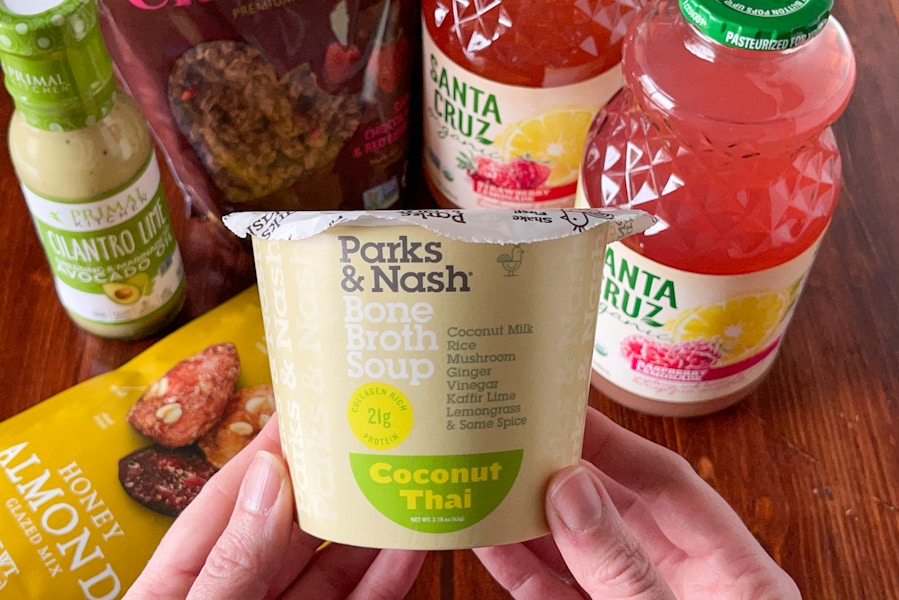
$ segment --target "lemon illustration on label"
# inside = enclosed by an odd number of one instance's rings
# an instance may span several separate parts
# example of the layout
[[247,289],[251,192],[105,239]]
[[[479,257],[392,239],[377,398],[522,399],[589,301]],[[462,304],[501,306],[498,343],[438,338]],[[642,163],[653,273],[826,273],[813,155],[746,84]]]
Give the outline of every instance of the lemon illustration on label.
[[549,166],[551,171],[545,184],[549,186],[560,186],[574,182],[577,178],[587,133],[595,113],[595,109],[584,107],[567,107],[553,109],[519,121],[508,126],[504,132],[494,141],[494,145],[509,159],[520,157],[526,157],[537,163]]
[[769,344],[791,306],[788,292],[765,292],[733,296],[722,301],[685,310],[671,325],[672,338],[675,342],[712,340],[717,343],[720,354],[719,366],[740,362],[760,352]]

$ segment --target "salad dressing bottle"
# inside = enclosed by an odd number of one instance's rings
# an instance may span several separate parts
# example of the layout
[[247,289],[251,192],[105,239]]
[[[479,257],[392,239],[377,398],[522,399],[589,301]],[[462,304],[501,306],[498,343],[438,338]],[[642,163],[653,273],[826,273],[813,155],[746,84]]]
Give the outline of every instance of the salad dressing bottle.
[[133,339],[149,336],[173,320],[184,303],[185,289],[184,269],[170,219],[155,151],[145,122],[131,97],[118,88],[98,22],[95,0],[0,0],[0,49],[5,85],[16,105],[9,124],[8,149],[36,230],[51,268],[58,297],[75,324],[89,333],[108,338]]

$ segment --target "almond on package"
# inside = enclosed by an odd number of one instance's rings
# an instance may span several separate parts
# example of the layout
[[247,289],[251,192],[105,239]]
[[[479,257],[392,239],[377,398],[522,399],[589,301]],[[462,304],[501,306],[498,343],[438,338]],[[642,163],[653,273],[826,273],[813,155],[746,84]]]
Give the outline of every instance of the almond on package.
[[220,468],[246,446],[261,430],[275,412],[275,402],[273,388],[270,384],[261,384],[236,391],[231,398],[220,421],[207,433],[198,440],[198,445],[208,459],[215,467]]
[[165,447],[173,448],[191,444],[211,429],[221,417],[234,390],[240,366],[237,350],[234,344],[225,342],[209,346],[204,350],[179,362],[164,375],[149,386],[130,410],[127,417],[129,423],[138,431]]
[[[167,449],[135,431],[126,416],[155,379],[198,371],[200,364],[190,357],[212,346],[205,364],[229,375],[224,388],[234,385],[235,355],[240,357],[238,385],[245,389],[272,381],[257,287],[253,285],[143,349],[125,364],[87,379],[0,423],[0,490],[0,600],[50,599],[57,600],[122,600],[178,514],[193,501],[217,471],[195,443]],[[235,393],[233,387],[223,396],[228,401]],[[189,359],[184,366],[174,369],[181,360]],[[0,390],[0,403],[9,397]]]

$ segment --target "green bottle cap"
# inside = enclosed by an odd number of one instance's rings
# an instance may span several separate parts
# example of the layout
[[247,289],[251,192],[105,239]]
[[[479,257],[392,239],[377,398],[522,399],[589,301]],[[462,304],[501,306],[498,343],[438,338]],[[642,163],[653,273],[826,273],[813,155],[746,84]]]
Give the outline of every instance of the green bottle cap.
[[819,33],[826,23],[832,6],[832,0],[679,0],[680,8],[686,19],[707,36],[725,45],[752,50],[767,51],[779,51],[789,49],[801,44]]
[[3,66],[5,85],[16,106],[29,124],[42,129],[59,131],[79,129],[97,122],[108,114],[113,105],[116,86],[112,70],[112,62],[99,29],[97,8],[94,0],[0,0],[0,60]]

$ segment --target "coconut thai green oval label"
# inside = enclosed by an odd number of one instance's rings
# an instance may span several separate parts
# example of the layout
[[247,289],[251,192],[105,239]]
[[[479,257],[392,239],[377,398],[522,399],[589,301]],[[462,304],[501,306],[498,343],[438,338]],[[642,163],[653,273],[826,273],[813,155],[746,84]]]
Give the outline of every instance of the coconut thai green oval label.
[[426,533],[447,533],[462,530],[479,522],[496,508],[508,494],[518,475],[522,461],[523,450],[491,453],[430,456],[405,456],[351,453],[349,459],[356,482],[370,503],[381,513],[403,527]]

